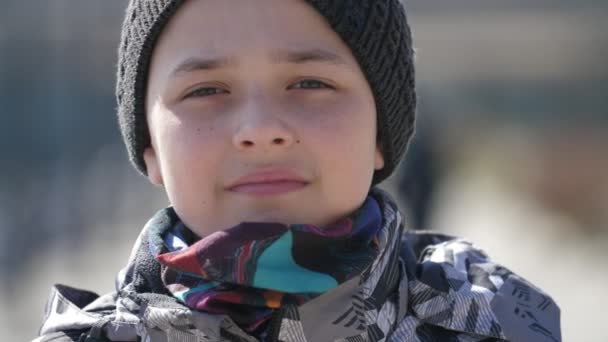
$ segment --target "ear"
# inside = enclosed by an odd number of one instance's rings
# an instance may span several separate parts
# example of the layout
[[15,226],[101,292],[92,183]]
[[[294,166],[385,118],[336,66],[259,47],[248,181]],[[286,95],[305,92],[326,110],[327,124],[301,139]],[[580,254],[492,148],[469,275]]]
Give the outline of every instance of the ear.
[[160,167],[160,164],[155,151],[153,147],[152,146],[145,148],[143,156],[146,166],[147,173],[149,181],[153,184],[159,186],[163,186],[163,182],[162,175]]
[[379,170],[383,168],[385,164],[384,158],[379,144],[376,144],[376,147],[374,159],[374,166],[375,170]]

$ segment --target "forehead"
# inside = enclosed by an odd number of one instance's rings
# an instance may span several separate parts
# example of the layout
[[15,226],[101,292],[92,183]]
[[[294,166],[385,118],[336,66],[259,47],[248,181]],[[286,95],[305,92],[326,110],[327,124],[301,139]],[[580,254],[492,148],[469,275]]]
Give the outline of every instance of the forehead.
[[303,0],[224,0],[220,1],[204,0],[191,0],[185,2],[170,21],[163,31],[155,48],[155,59],[167,59],[197,56],[212,57],[236,57],[272,51],[307,50],[321,50],[343,57],[347,62],[356,63],[349,49],[321,15]]

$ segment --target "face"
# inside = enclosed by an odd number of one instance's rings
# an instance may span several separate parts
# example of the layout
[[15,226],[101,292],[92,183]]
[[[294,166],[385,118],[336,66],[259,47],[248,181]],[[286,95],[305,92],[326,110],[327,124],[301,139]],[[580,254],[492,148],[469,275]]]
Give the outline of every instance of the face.
[[361,206],[369,191],[374,171],[384,166],[384,161],[376,142],[376,112],[374,99],[368,84],[350,50],[319,14],[303,0],[235,0],[213,1],[186,1],[167,25],[154,50],[149,73],[146,105],[152,145],[145,150],[144,157],[150,182],[163,186],[176,213],[191,230],[201,236],[245,222],[277,222],[285,224],[304,223],[323,227],[348,215]]

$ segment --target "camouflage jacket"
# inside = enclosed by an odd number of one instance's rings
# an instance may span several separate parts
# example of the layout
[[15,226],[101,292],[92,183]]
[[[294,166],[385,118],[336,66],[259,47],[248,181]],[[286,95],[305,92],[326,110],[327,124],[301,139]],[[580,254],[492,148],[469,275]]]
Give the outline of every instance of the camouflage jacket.
[[[268,328],[267,341],[321,342],[326,341],[478,341],[561,342],[559,309],[549,296],[509,270],[491,261],[484,252],[465,240],[428,232],[405,231],[401,215],[387,194],[373,189],[372,193],[381,205],[383,226],[379,237],[385,248],[365,272],[301,306],[287,306],[275,311]],[[257,338],[250,336],[225,315],[214,315],[189,309],[169,294],[160,281],[160,266],[149,252],[147,235],[151,225],[169,225],[169,218],[161,211],[144,228],[135,245],[127,267],[119,273],[116,292],[100,296],[91,292],[60,285],[53,287],[47,306],[45,318],[37,341],[90,341],[258,342]]]

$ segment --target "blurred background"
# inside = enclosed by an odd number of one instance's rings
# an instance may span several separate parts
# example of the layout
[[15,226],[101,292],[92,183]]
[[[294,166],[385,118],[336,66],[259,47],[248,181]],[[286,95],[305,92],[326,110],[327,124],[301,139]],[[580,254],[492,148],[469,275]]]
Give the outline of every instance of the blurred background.
[[[561,307],[564,341],[608,341],[608,333],[603,327],[608,300],[608,116],[608,2],[601,0],[433,0],[408,0],[407,7],[415,39],[420,102],[417,136],[399,172],[382,186],[400,198],[412,229],[431,229],[471,239],[496,259],[551,294]],[[0,171],[0,308],[0,341],[26,341],[36,336],[50,286],[57,281],[103,293],[113,289],[114,274],[124,265],[137,234],[148,218],[167,203],[163,193],[149,184],[128,163],[115,118],[114,81],[117,45],[126,1],[36,0],[2,0],[0,19]]]

